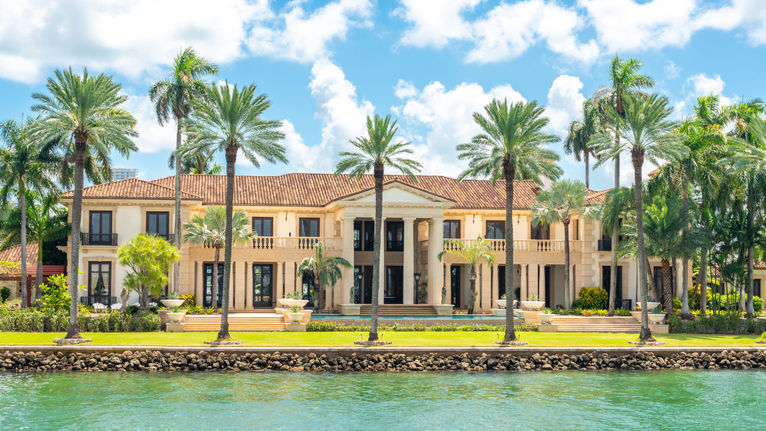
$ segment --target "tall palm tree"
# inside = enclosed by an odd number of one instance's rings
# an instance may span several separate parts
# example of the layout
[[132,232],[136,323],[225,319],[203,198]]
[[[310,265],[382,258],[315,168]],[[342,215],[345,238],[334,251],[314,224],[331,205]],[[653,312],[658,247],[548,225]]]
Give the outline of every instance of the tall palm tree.
[[570,122],[569,130],[564,142],[564,149],[566,154],[574,154],[577,161],[583,160],[585,165],[585,187],[589,190],[590,162],[590,157],[595,155],[593,149],[589,147],[589,142],[592,136],[599,131],[600,128],[598,111],[592,100],[588,99],[583,104],[583,121],[577,120]]
[[[598,111],[604,132],[610,129],[615,141],[615,147],[620,147],[619,123],[614,121],[611,117],[611,113],[615,112],[620,119],[625,117],[624,101],[625,95],[637,93],[644,89],[653,87],[654,81],[650,76],[640,73],[642,62],[633,58],[623,61],[616,55],[610,63],[609,76],[610,85],[601,89],[591,98]],[[610,283],[608,309],[610,314],[614,314],[617,283],[617,252],[619,240],[619,224],[613,224],[611,238],[611,248]],[[618,189],[620,185],[620,153],[616,152],[611,158],[614,162],[614,188]],[[598,154],[599,160],[596,166],[610,159]]]
[[398,129],[396,122],[388,115],[383,118],[375,114],[374,118],[368,116],[366,122],[367,136],[360,136],[350,141],[357,151],[340,153],[341,158],[336,167],[335,176],[348,172],[350,178],[360,178],[369,171],[373,171],[375,198],[375,219],[373,275],[373,282],[371,296],[372,307],[371,314],[371,326],[368,341],[378,341],[378,307],[379,281],[381,272],[380,259],[382,241],[381,236],[383,187],[384,171],[386,166],[396,169],[409,176],[414,181],[418,181],[414,174],[421,169],[421,164],[406,157],[413,153],[409,142],[403,141],[394,142]]
[[42,144],[31,137],[31,121],[26,121],[21,124],[11,120],[0,124],[0,142],[5,143],[0,149],[0,158],[3,168],[0,172],[0,201],[6,203],[10,194],[15,195],[18,199],[18,208],[20,215],[20,234],[19,239],[22,258],[20,264],[22,300],[22,307],[26,309],[28,300],[27,289],[27,264],[26,260],[27,240],[27,190],[31,188],[39,190],[43,190],[55,188],[49,173],[57,157],[53,154],[54,142],[49,142]]
[[49,94],[35,93],[32,97],[39,102],[31,108],[42,114],[32,127],[32,134],[36,140],[44,142],[56,141],[61,145],[64,153],[68,153],[73,143],[74,176],[73,174],[74,192],[71,219],[72,224],[69,275],[71,301],[70,308],[70,320],[66,338],[71,339],[80,338],[77,320],[77,304],[83,183],[87,154],[107,154],[114,151],[126,157],[137,148],[132,139],[138,134],[135,130],[136,119],[121,107],[128,97],[120,94],[122,87],[105,74],[91,75],[85,69],[81,75],[73,72],[71,68],[63,71],[57,70],[54,78],[49,78],[45,87]]
[[[168,77],[155,83],[149,91],[150,98],[155,105],[155,109],[158,121],[160,125],[167,123],[172,116],[176,124],[176,151],[181,147],[183,127],[182,122],[191,113],[193,100],[203,98],[205,94],[205,84],[201,79],[207,76],[216,74],[218,70],[217,66],[198,56],[193,48],[187,47],[174,58],[171,72]],[[180,251],[181,241],[181,223],[180,204],[182,164],[180,159],[176,157],[170,161],[175,163],[174,241],[176,246]],[[180,262],[176,262],[173,267],[173,292],[177,292],[179,280]]]
[[[619,187],[611,190],[606,194],[605,199],[598,209],[602,234],[612,234],[612,254],[614,255],[612,261],[616,268],[617,258],[617,248],[618,244],[614,241],[614,237],[613,233],[616,228],[619,231],[626,212],[632,208],[633,191],[625,187]],[[615,268],[614,273],[610,267],[610,279],[609,292],[608,311],[609,315],[613,315],[615,310],[616,284],[617,272]],[[614,284],[611,278],[615,279]]]
[[[298,276],[302,277],[305,273],[313,275],[315,288],[314,297],[314,310],[318,311],[326,307],[324,289],[325,286],[333,287],[342,276],[341,266],[350,267],[351,265],[347,260],[341,257],[336,257],[325,255],[322,242],[319,241],[314,244],[315,252],[315,257],[307,257],[302,260],[297,269]],[[334,307],[334,296],[331,302]]]
[[262,115],[272,105],[265,94],[255,95],[256,85],[251,85],[241,88],[225,83],[219,86],[211,86],[207,88],[205,98],[192,100],[193,109],[189,118],[183,121],[183,126],[190,135],[190,139],[174,154],[179,159],[189,158],[212,151],[224,152],[226,161],[226,222],[224,252],[224,281],[221,327],[218,336],[218,341],[229,340],[228,305],[231,270],[231,251],[233,239],[233,228],[232,219],[235,182],[235,166],[239,149],[255,167],[259,167],[262,159],[271,163],[286,162],[285,149],[279,142],[285,135],[279,130],[282,122],[262,119]]
[[470,282],[471,300],[469,304],[468,314],[474,314],[475,299],[477,295],[476,289],[477,267],[482,261],[486,261],[492,269],[495,259],[492,250],[491,242],[479,235],[474,241],[466,242],[452,239],[445,242],[447,249],[439,253],[439,259],[441,260],[445,254],[456,256],[467,262],[470,269]]
[[571,279],[570,272],[570,235],[569,230],[572,217],[580,215],[584,218],[591,218],[591,212],[586,205],[587,190],[584,184],[578,181],[567,180],[553,182],[548,190],[541,191],[537,197],[537,203],[532,207],[533,217],[532,222],[536,225],[547,225],[560,222],[564,227],[565,251],[564,285],[565,293],[564,298],[565,306],[569,306],[571,302],[570,291],[570,283]]
[[[563,171],[555,162],[559,159],[559,155],[543,146],[558,141],[557,137],[543,132],[549,121],[544,115],[544,109],[534,101],[529,103],[519,102],[510,105],[505,101],[494,100],[484,107],[484,113],[473,113],[473,119],[482,131],[473,137],[470,143],[458,144],[459,159],[469,161],[469,167],[458,176],[459,181],[468,177],[489,177],[493,182],[504,179],[506,196],[505,233],[506,244],[505,267],[505,283],[508,303],[513,304],[514,269],[513,250],[513,226],[512,219],[514,188],[514,179],[533,180],[539,183],[542,177],[557,179]],[[504,342],[514,342],[516,338],[513,317],[513,308],[509,307],[506,316],[506,326]]]
[[[189,222],[184,224],[184,233],[183,240],[196,244],[214,248],[214,259],[212,272],[211,305],[216,308],[221,299],[218,295],[218,269],[220,258],[220,250],[224,247],[226,239],[226,211],[224,207],[215,206],[207,208],[205,216],[194,215]],[[232,216],[232,243],[243,243],[255,236],[250,227],[247,215],[241,211],[235,211]]]
[[[221,173],[223,169],[221,165],[214,161],[215,152],[197,154],[190,158],[181,161],[181,172],[184,174],[203,175],[217,175]],[[169,161],[169,167],[174,168],[176,162],[176,158],[174,154],[171,154]]]
[[[649,96],[626,94],[624,98],[624,118],[615,111],[610,115],[622,140],[613,142],[610,134],[602,133],[594,138],[598,151],[608,158],[613,158],[621,152],[630,150],[634,172],[634,186],[635,200],[638,262],[643,265],[646,261],[644,237],[642,191],[643,192],[642,169],[645,158],[656,165],[660,165],[662,161],[675,162],[689,155],[689,149],[680,143],[681,137],[675,133],[677,124],[667,118],[673,113],[667,97],[661,97],[655,94]],[[648,326],[648,319],[646,307],[647,281],[646,271],[639,271],[640,277],[642,320],[640,339],[646,341],[653,339]]]

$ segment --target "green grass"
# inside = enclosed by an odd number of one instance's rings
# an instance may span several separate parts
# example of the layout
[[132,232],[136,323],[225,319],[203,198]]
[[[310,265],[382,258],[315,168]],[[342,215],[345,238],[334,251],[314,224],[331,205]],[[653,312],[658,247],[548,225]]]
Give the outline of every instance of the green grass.
[[[356,332],[315,332],[299,333],[277,332],[234,332],[231,338],[242,341],[244,346],[351,346],[354,340],[366,339],[366,333]],[[393,341],[394,346],[491,346],[493,341],[503,338],[500,332],[407,332],[381,331],[380,339]],[[154,333],[82,333],[83,337],[94,340],[87,345],[151,345],[174,346],[201,346],[205,340],[215,340],[216,332],[169,333],[158,332]],[[532,346],[628,346],[628,341],[636,340],[637,334],[584,333],[553,333],[521,332],[517,335]],[[757,335],[668,334],[655,336],[659,340],[665,342],[667,346],[754,346]],[[0,334],[0,345],[53,345],[53,339],[63,337],[64,333],[28,333],[6,332]]]

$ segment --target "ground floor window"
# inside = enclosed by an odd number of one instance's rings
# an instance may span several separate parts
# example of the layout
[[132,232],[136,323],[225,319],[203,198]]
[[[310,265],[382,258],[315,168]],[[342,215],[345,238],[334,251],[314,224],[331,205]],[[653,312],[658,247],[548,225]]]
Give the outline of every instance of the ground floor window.
[[114,302],[112,297],[111,276],[111,262],[89,262],[88,269],[88,304],[101,303],[99,304],[110,305]]
[[252,268],[253,276],[253,307],[272,307],[273,289],[273,265],[269,264],[253,264]]
[[354,291],[352,295],[352,302],[358,304],[371,304],[372,302],[371,298],[373,277],[373,267],[369,264],[364,266],[354,266]]
[[[212,297],[213,275],[213,263],[203,263],[204,278],[203,276],[204,284],[204,290],[203,307],[212,307]],[[218,263],[217,276],[217,303],[216,305],[219,309],[222,305],[222,296],[224,269],[223,263]]]
[[[629,310],[632,309],[630,300],[625,304],[623,304],[622,267],[617,265],[616,291],[615,289],[615,308],[624,308]],[[601,287],[609,293],[611,286],[611,265],[604,265],[602,268],[602,278]]]
[[451,296],[451,304],[457,309],[461,307],[460,295],[461,289],[461,267],[458,265],[452,265],[450,268]]
[[384,300],[385,304],[403,304],[403,266],[386,266],[386,282]]
[[759,279],[754,279],[753,282],[753,295],[758,297],[763,298],[761,295],[761,280]]

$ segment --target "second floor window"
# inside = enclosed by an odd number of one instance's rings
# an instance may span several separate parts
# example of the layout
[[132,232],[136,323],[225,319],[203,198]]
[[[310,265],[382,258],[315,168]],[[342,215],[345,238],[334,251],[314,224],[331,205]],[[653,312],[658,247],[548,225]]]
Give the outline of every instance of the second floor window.
[[273,237],[273,218],[269,217],[252,217],[252,229],[256,236],[261,237]]
[[169,229],[169,212],[146,212],[146,233],[159,236],[166,238],[168,237]]
[[539,224],[535,225],[534,222],[531,226],[531,239],[536,240],[546,240],[550,239],[550,226],[545,224]]
[[299,237],[319,237],[320,227],[320,218],[300,218],[299,223]]
[[111,244],[112,224],[112,211],[90,211],[90,222],[89,226],[90,242],[92,244]]
[[403,251],[404,239],[404,221],[390,221],[386,223],[386,251]]
[[505,239],[505,221],[486,221],[486,239]]
[[460,220],[444,220],[444,227],[443,238],[454,239],[458,239],[461,237],[460,226]]
[[354,251],[373,251],[374,247],[374,221],[370,220],[356,220],[354,223]]

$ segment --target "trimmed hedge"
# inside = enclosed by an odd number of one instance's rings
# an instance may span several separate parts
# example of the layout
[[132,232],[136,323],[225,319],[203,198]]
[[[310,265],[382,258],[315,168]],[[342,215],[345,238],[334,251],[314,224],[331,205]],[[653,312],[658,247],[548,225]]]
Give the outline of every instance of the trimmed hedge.
[[[87,332],[153,332],[160,330],[160,320],[157,314],[146,312],[141,312],[134,314],[112,311],[91,315],[78,315],[78,322],[80,331]],[[56,312],[45,312],[34,309],[6,311],[0,312],[0,331],[17,332],[65,332],[68,328],[69,317],[68,313],[60,311]]]
[[668,317],[669,329],[670,333],[691,333],[714,334],[757,334],[766,331],[766,321],[752,318],[742,318],[740,312],[728,313],[716,314],[705,317],[697,317],[693,320],[684,320],[675,314]]
[[[505,325],[498,325],[476,324],[468,325],[444,324],[429,326],[420,324],[406,325],[395,324],[393,325],[379,325],[379,330],[401,331],[412,332],[454,332],[458,331],[475,332],[501,332],[505,331]],[[310,321],[306,327],[307,332],[370,332],[370,325],[359,325],[329,322],[324,322]],[[530,324],[517,324],[515,327],[516,331],[526,332],[538,330],[536,325]]]

